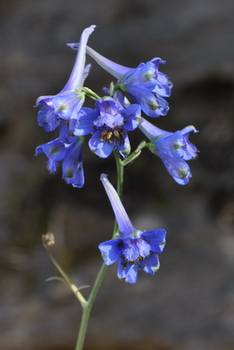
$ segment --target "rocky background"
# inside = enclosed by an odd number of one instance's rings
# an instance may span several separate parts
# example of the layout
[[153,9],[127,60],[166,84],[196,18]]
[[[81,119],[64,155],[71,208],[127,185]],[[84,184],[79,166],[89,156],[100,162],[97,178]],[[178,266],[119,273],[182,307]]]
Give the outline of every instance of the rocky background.
[[[65,0],[1,0],[0,5],[1,52],[0,125],[0,255],[1,259],[0,318],[0,347],[4,350],[74,350],[81,310],[70,290],[58,281],[44,282],[47,278],[58,275],[41,243],[41,235],[50,230],[56,234],[54,254],[76,285],[92,285],[102,260],[96,245],[109,238],[112,232],[113,214],[99,179],[100,172],[108,173],[111,181],[115,182],[115,168],[113,158],[101,160],[86,149],[84,156],[86,183],[84,189],[75,189],[62,181],[60,170],[54,177],[47,174],[45,156],[34,157],[35,146],[51,140],[52,136],[37,126],[37,110],[33,108],[37,96],[56,93],[64,86],[73,65],[75,54],[66,46],[66,42],[77,42],[83,29],[92,24],[98,25],[89,42],[90,46],[118,63],[133,67],[156,56],[166,60],[163,70],[174,84],[168,115],[155,120],[155,125],[173,132],[192,123],[200,132],[191,138],[200,151],[198,159],[190,162],[193,177],[187,186],[178,186],[167,173],[159,159],[145,150],[139,159],[126,168],[124,204],[135,226],[140,229],[165,228],[168,232],[167,245],[161,257],[161,268],[155,277],[141,273],[137,285],[131,286],[116,279],[116,265],[110,267],[93,309],[85,350],[111,349],[162,350],[230,350],[234,348],[234,151],[234,20],[234,2],[230,0],[167,0],[163,1],[155,0]],[[93,62],[92,71],[85,84],[100,94],[102,86],[110,85],[110,76]],[[136,132],[132,141],[133,147],[141,141],[142,135]]]

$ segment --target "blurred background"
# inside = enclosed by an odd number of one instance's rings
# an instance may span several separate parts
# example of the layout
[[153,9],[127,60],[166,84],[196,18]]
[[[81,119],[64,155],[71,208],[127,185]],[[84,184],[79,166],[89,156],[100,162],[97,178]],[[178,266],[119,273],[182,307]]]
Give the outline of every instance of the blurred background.
[[[69,275],[73,282],[79,286],[92,284],[102,262],[97,245],[111,237],[114,216],[99,179],[101,172],[109,174],[110,180],[115,184],[115,165],[113,157],[103,160],[92,154],[86,145],[84,152],[85,186],[81,189],[74,189],[62,180],[60,168],[54,176],[47,174],[45,155],[33,157],[36,146],[57,137],[37,126],[37,110],[33,107],[38,96],[57,93],[63,88],[71,71],[76,53],[66,46],[66,42],[78,42],[83,29],[92,24],[98,25],[88,44],[105,56],[120,64],[132,67],[158,56],[168,62],[160,69],[169,76],[174,85],[168,115],[152,121],[159,127],[173,132],[193,123],[200,132],[190,138],[200,151],[198,159],[189,162],[193,176],[188,186],[178,186],[166,171],[160,159],[145,149],[137,160],[125,169],[124,204],[135,226],[139,229],[165,228],[168,232],[166,248],[160,258],[162,267],[154,278],[140,272],[138,283],[133,286],[119,281],[116,277],[116,265],[109,268],[93,309],[85,350],[111,349],[162,350],[230,350],[234,348],[234,136],[234,2],[213,0],[98,0],[39,0],[1,0],[0,5],[1,52],[0,65],[1,82],[0,95],[0,254],[1,261],[0,316],[0,343],[3,350],[73,350],[82,310],[69,289],[58,281],[45,282],[47,278],[58,275],[41,243],[41,235],[49,231],[54,232],[57,241],[52,253]],[[92,68],[85,85],[101,94],[103,86],[108,86],[112,78],[92,61]],[[135,132],[131,139],[134,148],[142,139],[142,133]],[[83,293],[88,296],[89,288]]]

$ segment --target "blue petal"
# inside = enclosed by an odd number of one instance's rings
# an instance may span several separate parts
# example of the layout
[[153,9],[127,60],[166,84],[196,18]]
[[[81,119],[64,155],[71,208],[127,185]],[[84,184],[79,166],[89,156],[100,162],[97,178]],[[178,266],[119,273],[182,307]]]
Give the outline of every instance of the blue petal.
[[163,251],[165,244],[166,234],[167,232],[163,229],[155,229],[157,230],[146,231],[141,234],[141,237],[147,242],[148,242],[151,248],[151,251],[155,252],[160,253]]
[[107,158],[112,152],[114,148],[114,143],[110,143],[109,141],[100,141],[102,130],[97,130],[91,137],[89,141],[89,146],[91,151],[93,152],[101,158]]
[[93,123],[95,119],[96,119],[98,115],[97,111],[90,108],[83,107],[79,112],[74,127],[74,132],[73,130],[74,135],[78,136],[85,135],[89,134],[94,132]]
[[186,144],[183,136],[181,132],[179,131],[178,131],[174,133],[165,133],[162,137],[157,139],[154,143],[156,154],[159,152],[174,158],[184,158],[184,151],[186,147]]
[[75,138],[75,139],[72,144],[68,145],[67,152],[64,158],[62,165],[62,170],[63,178],[68,184],[72,184],[74,188],[75,187],[81,188],[84,184],[84,174],[82,160],[82,140]]
[[55,114],[54,109],[49,106],[45,104],[44,104],[38,113],[38,125],[44,127],[45,132],[49,132],[54,130],[58,127],[59,123],[58,122],[56,112]]
[[59,138],[62,139],[66,139],[66,140],[70,138],[69,133],[70,135],[70,122],[69,124],[63,120],[60,120],[59,134]]
[[197,149],[189,140],[190,133],[192,132],[196,133],[199,131],[197,130],[196,130],[194,126],[190,125],[181,130],[181,132],[184,138],[185,144],[186,142],[186,147],[184,151],[183,157],[185,160],[189,160],[196,157],[197,155],[198,150]]
[[117,101],[116,101],[112,98],[104,98],[106,99],[97,100],[96,103],[97,108],[98,107],[99,111],[99,115],[97,119],[94,123],[96,127],[100,127],[105,126],[111,128],[113,128],[118,125],[123,123],[124,119],[123,115],[124,111],[124,109],[122,105]]
[[154,65],[156,70],[158,71],[160,64],[165,64],[166,62],[167,61],[160,59],[162,58],[157,57],[155,59],[154,57],[151,61]]
[[62,119],[67,120],[71,119],[72,118],[76,118],[76,116],[78,112],[82,106],[84,101],[84,97],[83,93],[80,93],[76,91],[72,90],[73,91],[64,91],[54,96],[51,102],[53,103],[54,110],[57,116]]
[[154,275],[157,270],[159,269],[160,265],[160,263],[158,255],[155,253],[153,253],[144,260],[139,260],[139,262],[138,263],[140,268],[145,272],[151,275]]
[[162,98],[160,97],[156,98],[152,92],[151,92],[147,89],[146,88],[135,85],[130,85],[132,86],[128,86],[127,91],[132,98],[135,99],[138,104],[140,104],[142,109],[145,114],[151,117],[155,118],[160,116],[161,115],[166,115],[168,110],[169,110],[168,102]]
[[177,183],[181,185],[185,185],[189,182],[189,178],[193,177],[192,176],[190,171],[190,167],[188,165],[184,160],[170,157],[164,154],[157,154],[159,155],[163,162],[167,170]]
[[58,165],[58,161],[62,160],[67,152],[65,144],[60,138],[56,139],[42,145],[40,145],[36,148],[35,155],[37,155],[43,153],[47,156],[48,160],[47,165],[47,167],[50,172],[50,173],[54,173],[56,170]]
[[56,172],[58,164],[58,161],[51,158],[49,158],[47,162],[47,169],[48,169],[50,173],[52,173]]
[[127,261],[135,262],[139,257],[139,249],[136,243],[137,238],[132,238],[131,237],[124,239],[123,242],[124,243],[123,254]]
[[153,63],[149,61],[149,62],[145,63],[141,63],[139,66],[132,70],[131,70],[120,79],[121,83],[122,83],[123,89],[127,91],[129,86],[131,85],[142,86],[150,91],[152,91],[155,86],[155,77],[157,73],[155,70],[155,67]]
[[98,246],[103,258],[106,265],[110,265],[117,261],[119,259],[122,252],[122,240],[120,239],[114,239],[116,240],[112,240],[106,241],[102,243]]
[[167,101],[163,98],[159,96],[157,97],[156,98],[157,103],[159,106],[156,110],[159,115],[164,116],[166,115],[169,109],[169,105]]
[[192,131],[196,131],[194,127],[186,127],[183,130],[172,133],[169,133],[165,132],[164,136],[156,140],[154,143],[156,153],[157,155],[158,151],[161,153],[167,154],[168,156],[173,157],[180,158],[185,160],[189,160],[196,157],[197,151],[196,147],[188,140],[189,134]]
[[124,125],[124,129],[129,131],[133,131],[134,130],[138,127],[140,119],[141,113],[141,109],[140,105],[136,104],[132,104],[125,109],[126,121]]
[[116,147],[124,159],[129,153],[130,153],[131,149],[129,138],[126,132],[124,130],[124,137],[119,139],[119,140],[115,142],[116,146]]
[[117,273],[118,277],[128,283],[134,284],[137,280],[138,274],[137,264],[133,263],[126,262],[124,259],[120,258],[118,261],[118,269]]
[[139,256],[143,258],[146,258],[150,253],[151,248],[149,243],[144,240],[144,239],[141,238],[136,240],[136,244],[138,248],[139,252]]
[[45,131],[53,131],[59,124],[58,119],[68,120],[71,118],[76,118],[78,112],[82,106],[84,99],[84,94],[73,90],[69,91],[65,91],[61,92],[56,95],[52,96],[42,96],[38,98],[37,102],[37,106],[42,105],[41,109],[38,113],[38,122],[39,126],[43,126],[45,129]]
[[160,96],[165,97],[170,97],[171,93],[171,89],[173,86],[174,85],[170,82],[169,81],[167,75],[161,72],[158,72],[158,82],[155,87],[153,91],[154,92]]
[[149,255],[150,251],[150,246],[147,242],[142,239],[136,238],[127,238],[123,240],[124,246],[123,250],[123,254],[128,261],[134,262],[141,257],[142,258],[144,258]]
[[67,150],[66,150],[64,141],[59,138],[56,139],[42,145],[40,145],[36,148],[35,155],[37,155],[43,153],[49,158],[59,161],[64,158],[65,155]]
[[118,101],[123,107],[125,104],[125,96],[123,91],[118,89],[117,91],[116,89],[113,95],[114,100]]
[[68,184],[71,183],[72,183],[72,186],[78,188],[82,188],[84,185],[85,179],[84,181],[84,176],[83,163],[79,161],[76,171],[72,180],[72,182],[68,182],[65,178],[65,180]]

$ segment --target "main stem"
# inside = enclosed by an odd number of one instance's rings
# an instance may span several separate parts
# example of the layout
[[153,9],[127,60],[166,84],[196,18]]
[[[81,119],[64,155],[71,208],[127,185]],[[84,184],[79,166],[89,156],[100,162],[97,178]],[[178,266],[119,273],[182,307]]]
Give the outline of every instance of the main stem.
[[[82,350],[84,344],[87,328],[92,307],[104,277],[105,273],[107,269],[107,266],[103,263],[100,269],[89,297],[86,303],[82,305],[83,309],[80,327],[79,331],[75,350]],[[114,151],[117,171],[117,191],[120,198],[122,198],[123,186],[124,167],[122,164],[119,154],[117,150]],[[114,238],[118,231],[118,225],[116,221],[115,219],[115,221],[113,233],[113,238]]]
[[95,298],[98,292],[100,286],[104,277],[105,272],[107,268],[107,266],[103,263],[100,269],[95,282],[92,290],[86,304],[83,307],[82,317],[79,331],[75,350],[82,350],[83,348],[84,343],[90,314]]

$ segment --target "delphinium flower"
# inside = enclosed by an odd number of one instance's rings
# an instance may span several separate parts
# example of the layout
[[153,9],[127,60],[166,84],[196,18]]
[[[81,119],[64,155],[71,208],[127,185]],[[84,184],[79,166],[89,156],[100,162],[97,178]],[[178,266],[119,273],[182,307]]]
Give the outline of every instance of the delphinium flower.
[[[141,63],[135,68],[126,67],[115,63],[101,55],[91,48],[87,46],[86,49],[87,53],[103,68],[118,79],[115,89],[117,88],[131,96],[139,105],[140,103],[142,109],[145,114],[151,117],[157,117],[166,115],[169,108],[168,103],[163,97],[169,97],[171,93],[172,84],[169,80],[166,74],[159,71],[160,64],[164,64],[166,62],[160,58],[155,58],[145,63]],[[73,48],[79,47],[79,44],[69,44]]]
[[38,122],[39,126],[43,126],[46,132],[52,131],[57,128],[60,124],[61,120],[69,121],[72,116],[76,115],[79,110],[82,106],[85,98],[85,93],[81,90],[85,79],[87,76],[89,71],[90,65],[85,67],[86,45],[89,37],[94,30],[96,25],[92,25],[84,30],[82,33],[80,43],[75,62],[73,69],[69,78],[65,86],[59,93],[55,95],[41,96],[37,99],[36,106],[42,106],[40,111],[38,113]]
[[82,159],[82,151],[83,137],[69,136],[65,138],[58,138],[37,147],[36,150],[36,155],[43,153],[47,156],[48,160],[47,165],[48,170],[52,173],[56,171],[59,161],[62,161],[62,177],[66,183],[70,184],[74,187],[82,188],[84,184],[84,175]]
[[177,183],[181,185],[185,185],[189,182],[189,178],[192,177],[190,169],[186,161],[195,158],[197,154],[197,150],[195,146],[189,141],[189,137],[191,132],[198,132],[193,125],[188,126],[179,131],[173,133],[160,129],[141,117],[141,119],[139,123],[139,127],[141,130],[149,139],[151,141],[148,146],[151,152],[159,156],[163,162],[167,170]]
[[109,181],[106,174],[101,174],[101,180],[111,203],[118,224],[119,232],[119,236],[111,240],[99,244],[99,249],[106,265],[110,265],[116,262],[118,262],[117,276],[126,282],[134,284],[137,280],[138,274],[138,270],[140,269],[153,276],[158,270],[160,265],[158,254],[163,251],[165,244],[166,231],[163,229],[159,229],[148,231],[137,230],[133,225],[130,220],[116,191]]
[[130,153],[130,144],[127,132],[136,129],[138,126],[141,110],[139,105],[135,104],[130,105],[125,109],[120,102],[110,97],[105,97],[95,102],[97,108],[93,109],[84,107],[79,111],[74,127],[74,135],[79,136],[90,134],[92,135],[89,141],[89,146],[91,150],[101,158],[105,158],[109,156],[116,147],[123,157],[124,157]]
[[46,96],[42,96],[37,99],[37,106],[42,106],[41,110],[38,113],[38,125],[44,127],[45,131],[49,132],[55,130],[59,125],[59,137],[49,142],[37,147],[35,155],[43,153],[47,156],[48,160],[47,165],[48,170],[52,173],[56,171],[59,161],[62,161],[62,177],[67,183],[79,188],[84,185],[84,174],[82,160],[82,151],[83,137],[78,137],[73,135],[71,130],[70,121],[77,117],[77,114],[84,102],[85,97],[85,93],[82,89],[83,83],[89,72],[90,65],[85,67],[86,45],[89,37],[95,28],[95,24],[83,30],[81,37],[80,44],[73,69],[66,85],[57,95]]

